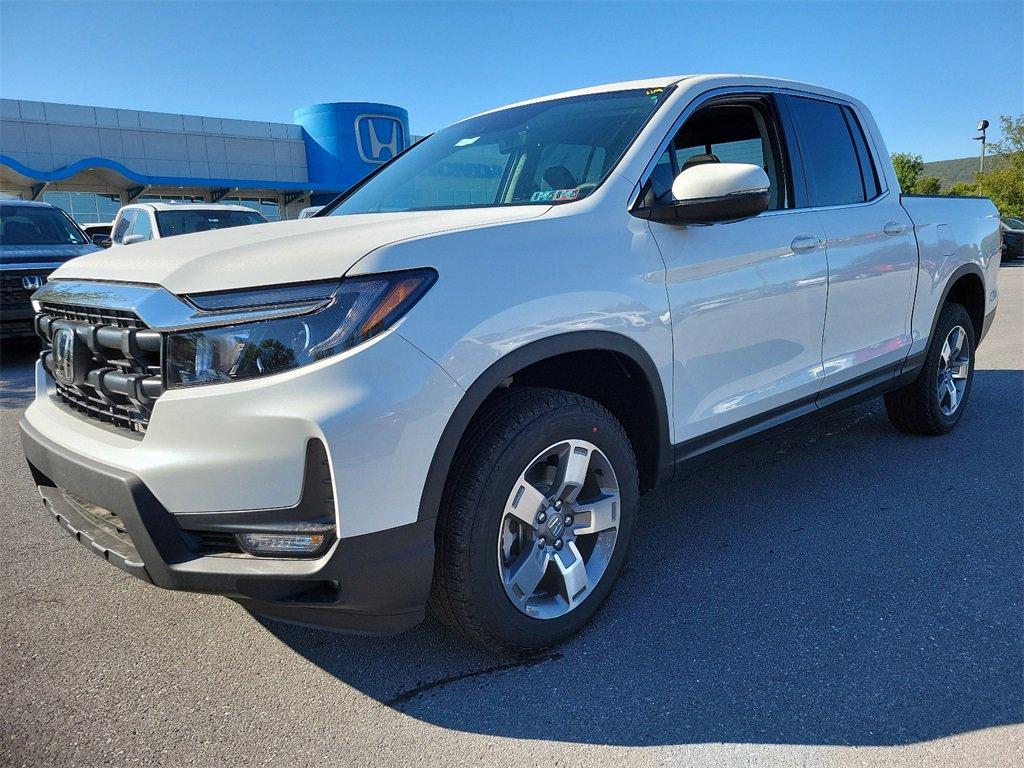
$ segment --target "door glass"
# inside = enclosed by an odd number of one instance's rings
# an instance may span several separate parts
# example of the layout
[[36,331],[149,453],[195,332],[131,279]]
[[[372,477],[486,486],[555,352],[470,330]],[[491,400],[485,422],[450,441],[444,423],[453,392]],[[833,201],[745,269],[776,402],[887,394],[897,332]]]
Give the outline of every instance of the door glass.
[[152,226],[149,213],[145,210],[137,210],[135,218],[130,234],[139,235],[148,240],[152,239]]
[[854,142],[861,170],[862,183],[864,188],[865,199],[870,200],[879,195],[881,191],[878,174],[874,166],[864,133],[852,109],[843,106],[843,111],[852,137]]
[[651,173],[641,203],[644,207],[653,205],[661,199],[667,200],[676,174],[674,168],[670,150],[666,150],[658,161]]
[[750,103],[716,103],[700,108],[686,121],[656,165],[645,187],[642,201],[642,205],[653,205],[657,200],[666,198],[676,175],[695,165],[710,163],[743,163],[756,165],[764,169],[770,180],[770,196],[769,211],[787,207],[788,187],[778,139],[780,134],[764,103],[747,101]]
[[790,108],[796,127],[811,206],[831,206],[864,202],[866,198],[860,163],[847,122],[839,104],[803,97],[790,97]]
[[676,167],[682,172],[695,165],[709,163],[743,163],[756,165],[764,169],[770,180],[771,197],[768,209],[775,210],[785,207],[785,186],[779,154],[768,127],[768,122],[760,105],[745,104],[712,104],[697,111],[683,126],[673,142]]
[[112,239],[117,243],[122,243],[125,235],[127,234],[133,218],[136,209],[132,209],[123,212],[115,227]]

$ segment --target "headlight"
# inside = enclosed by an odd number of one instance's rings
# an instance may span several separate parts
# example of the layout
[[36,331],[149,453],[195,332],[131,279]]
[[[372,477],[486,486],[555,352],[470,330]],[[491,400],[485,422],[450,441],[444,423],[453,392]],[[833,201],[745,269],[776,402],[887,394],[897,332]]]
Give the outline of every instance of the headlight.
[[312,298],[329,302],[325,306],[310,314],[170,334],[167,341],[166,382],[169,387],[182,387],[247,379],[276,373],[308,364],[358,345],[390,327],[415,304],[437,279],[434,270],[415,270],[354,279],[333,283],[189,297],[199,308],[236,309],[245,306],[268,306],[270,296],[285,304],[299,296],[304,300]]

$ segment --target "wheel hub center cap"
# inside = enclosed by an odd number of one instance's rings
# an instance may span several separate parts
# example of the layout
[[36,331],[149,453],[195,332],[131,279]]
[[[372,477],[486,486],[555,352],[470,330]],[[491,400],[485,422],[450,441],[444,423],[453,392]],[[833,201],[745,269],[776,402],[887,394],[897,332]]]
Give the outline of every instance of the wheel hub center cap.
[[563,514],[560,512],[553,512],[548,518],[546,524],[549,535],[554,539],[560,538],[564,532],[565,528],[565,522]]

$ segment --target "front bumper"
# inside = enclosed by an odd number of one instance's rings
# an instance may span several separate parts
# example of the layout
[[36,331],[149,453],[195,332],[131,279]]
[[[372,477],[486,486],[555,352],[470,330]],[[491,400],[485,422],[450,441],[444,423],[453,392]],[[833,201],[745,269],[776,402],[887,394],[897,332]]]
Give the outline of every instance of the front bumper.
[[295,504],[301,493],[306,444],[315,439],[326,447],[334,482],[338,537],[343,539],[393,529],[416,521],[434,450],[462,392],[442,368],[390,330],[360,347],[304,367],[253,380],[169,390],[157,399],[144,438],[84,416],[58,401],[52,379],[40,363],[36,367],[36,396],[24,419],[43,436],[77,455],[129,473],[139,479],[171,515],[285,508]]
[[[432,518],[383,531],[339,539],[321,557],[307,560],[204,555],[196,551],[174,515],[164,508],[145,484],[134,474],[75,454],[51,441],[23,419],[20,426],[24,451],[46,507],[69,533],[97,554],[128,573],[162,588],[220,594],[234,599],[254,613],[285,621],[361,633],[395,633],[422,621],[432,575],[434,547]],[[266,510],[233,513],[239,522],[248,513],[261,520],[269,516]],[[113,515],[120,525],[108,524]]]

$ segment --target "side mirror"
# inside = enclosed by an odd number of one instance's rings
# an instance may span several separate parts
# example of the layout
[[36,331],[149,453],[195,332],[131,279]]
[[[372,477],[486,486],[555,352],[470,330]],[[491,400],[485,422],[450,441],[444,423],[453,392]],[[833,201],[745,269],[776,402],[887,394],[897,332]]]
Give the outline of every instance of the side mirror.
[[129,234],[123,238],[122,245],[129,245],[143,242],[147,239],[143,235],[137,234]]
[[102,248],[109,248],[112,244],[112,240],[109,235],[99,234],[94,234],[91,239],[93,244]]
[[753,164],[729,163],[708,163],[691,167],[681,172],[673,182],[671,193],[673,199],[669,202],[649,208],[649,218],[667,223],[692,224],[707,224],[737,221],[757,216],[767,209],[770,199],[770,180],[763,169]]

